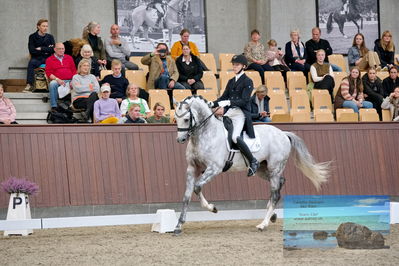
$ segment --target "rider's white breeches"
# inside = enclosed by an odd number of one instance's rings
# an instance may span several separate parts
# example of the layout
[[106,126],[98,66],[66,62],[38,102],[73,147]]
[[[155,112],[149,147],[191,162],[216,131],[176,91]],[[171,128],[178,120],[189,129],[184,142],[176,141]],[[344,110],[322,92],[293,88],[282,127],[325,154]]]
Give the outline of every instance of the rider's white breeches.
[[233,126],[233,130],[232,139],[234,143],[237,143],[237,137],[239,137],[243,129],[245,121],[245,116],[243,112],[240,108],[231,108],[226,112],[225,116],[227,116],[232,120]]

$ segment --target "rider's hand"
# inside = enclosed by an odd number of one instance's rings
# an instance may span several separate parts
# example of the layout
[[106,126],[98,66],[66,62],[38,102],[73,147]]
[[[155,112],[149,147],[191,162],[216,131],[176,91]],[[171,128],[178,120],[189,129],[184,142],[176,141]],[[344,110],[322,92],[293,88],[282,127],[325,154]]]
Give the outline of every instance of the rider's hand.
[[214,106],[214,103],[211,101],[208,102],[208,107],[211,108]]
[[231,102],[230,104],[230,100],[222,100],[224,101],[219,101],[218,104],[221,108],[222,107],[230,106]]

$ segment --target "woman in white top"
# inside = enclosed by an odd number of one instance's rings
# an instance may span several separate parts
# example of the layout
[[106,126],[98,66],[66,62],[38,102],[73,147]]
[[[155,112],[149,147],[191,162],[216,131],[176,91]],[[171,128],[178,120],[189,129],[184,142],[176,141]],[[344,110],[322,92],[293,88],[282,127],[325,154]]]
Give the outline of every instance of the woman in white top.
[[123,100],[120,106],[120,110],[122,115],[126,115],[127,111],[128,111],[131,104],[139,104],[140,106],[140,113],[143,117],[147,117],[149,116],[151,112],[148,105],[146,100],[143,99],[138,97],[140,89],[139,88],[136,84],[130,83],[127,88],[126,92],[127,98]]
[[312,65],[310,69],[311,77],[314,83],[314,89],[324,89],[328,90],[332,100],[333,100],[333,91],[335,86],[333,70],[330,64],[324,61],[326,55],[325,50],[321,49],[316,52],[316,57],[317,61],[313,64]]

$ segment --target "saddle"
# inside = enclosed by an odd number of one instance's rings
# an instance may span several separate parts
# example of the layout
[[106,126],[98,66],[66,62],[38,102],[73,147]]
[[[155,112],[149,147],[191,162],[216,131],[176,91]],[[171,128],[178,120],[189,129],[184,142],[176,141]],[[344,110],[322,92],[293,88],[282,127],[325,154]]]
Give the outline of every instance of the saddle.
[[[223,169],[223,173],[230,169],[233,164],[233,160],[236,153],[240,153],[240,151],[236,145],[232,140],[233,129],[233,125],[232,121],[229,117],[225,116],[223,116],[223,123],[225,128],[226,142],[227,148],[229,151],[229,155],[227,160]],[[256,134],[256,128],[255,131],[255,138],[251,138],[243,131],[241,132],[241,136],[244,141],[245,142],[252,153],[255,153],[259,151],[261,147],[261,143],[260,141],[259,134]]]

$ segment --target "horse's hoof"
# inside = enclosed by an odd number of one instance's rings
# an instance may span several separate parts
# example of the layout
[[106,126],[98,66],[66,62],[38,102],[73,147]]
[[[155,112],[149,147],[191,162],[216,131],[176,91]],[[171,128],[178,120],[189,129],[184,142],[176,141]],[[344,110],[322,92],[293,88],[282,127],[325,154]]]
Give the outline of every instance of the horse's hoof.
[[350,38],[349,37],[345,35],[343,37],[346,39]]
[[274,223],[276,222],[277,218],[277,214],[273,214],[271,218],[270,219],[271,222]]
[[264,226],[262,225],[258,225],[255,227],[259,230],[257,231],[263,232],[264,230]]
[[218,211],[216,207],[214,206],[212,210],[213,213],[217,213]]
[[175,229],[174,232],[173,236],[174,234],[174,236],[178,236],[182,234],[182,230],[180,229]]

